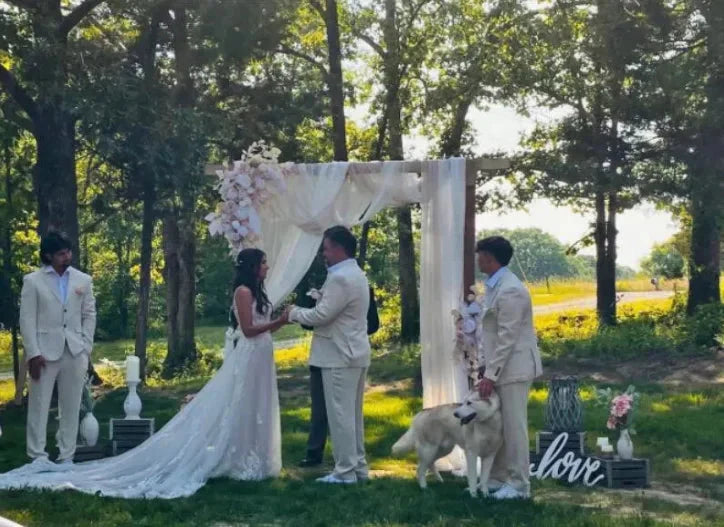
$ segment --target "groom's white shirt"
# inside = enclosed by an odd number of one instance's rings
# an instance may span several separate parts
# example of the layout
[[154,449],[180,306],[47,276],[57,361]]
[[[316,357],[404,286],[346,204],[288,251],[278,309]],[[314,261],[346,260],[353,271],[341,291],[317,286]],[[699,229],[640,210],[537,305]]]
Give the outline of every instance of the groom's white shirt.
[[323,368],[368,367],[370,363],[370,346],[367,331],[367,314],[369,306],[369,286],[367,278],[354,259],[350,258],[329,268],[327,278],[320,292],[322,296],[315,307],[310,309],[294,308],[290,313],[290,321],[313,327],[314,331],[309,364]]
[[63,276],[58,275],[52,267],[47,266],[25,276],[21,296],[20,319],[20,327],[23,338],[26,361],[38,356],[43,356],[46,360],[55,361],[62,357],[66,343],[71,355],[91,354],[96,323],[95,299],[93,293],[91,277],[70,266]]

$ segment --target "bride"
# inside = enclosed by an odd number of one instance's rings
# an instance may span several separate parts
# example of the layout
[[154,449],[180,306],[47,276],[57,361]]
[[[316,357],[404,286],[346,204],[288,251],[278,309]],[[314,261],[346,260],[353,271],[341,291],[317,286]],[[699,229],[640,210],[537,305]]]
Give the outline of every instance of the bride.
[[139,446],[119,456],[65,467],[39,467],[29,464],[0,475],[0,489],[17,488],[67,489],[122,498],[174,498],[192,495],[210,478],[225,477],[241,480],[258,480],[278,476],[281,470],[281,438],[278,394],[271,333],[288,323],[287,312],[275,320],[271,320],[272,307],[265,292],[264,281],[268,268],[264,252],[257,249],[244,249],[238,255],[236,262],[235,291],[230,317],[232,327],[227,331],[223,365],[191,402],[155,434]]

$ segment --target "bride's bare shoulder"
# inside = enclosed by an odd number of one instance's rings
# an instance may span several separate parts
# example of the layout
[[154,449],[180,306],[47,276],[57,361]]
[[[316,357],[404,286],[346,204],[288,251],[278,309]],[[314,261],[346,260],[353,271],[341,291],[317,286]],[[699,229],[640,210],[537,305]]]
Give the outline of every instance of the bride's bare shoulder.
[[237,300],[241,301],[250,302],[253,300],[253,295],[251,291],[248,287],[242,285],[236,289],[234,294]]

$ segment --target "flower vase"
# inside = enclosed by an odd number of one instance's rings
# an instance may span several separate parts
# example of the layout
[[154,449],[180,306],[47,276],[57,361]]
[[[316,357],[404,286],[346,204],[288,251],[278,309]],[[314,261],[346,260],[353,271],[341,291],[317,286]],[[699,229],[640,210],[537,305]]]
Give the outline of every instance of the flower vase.
[[97,420],[91,412],[87,412],[85,416],[82,420],[79,427],[81,436],[84,440],[86,445],[92,447],[96,445],[99,435],[99,424]]
[[633,458],[634,446],[631,439],[629,431],[627,428],[622,428],[620,434],[617,444],[617,453],[621,460],[629,460]]

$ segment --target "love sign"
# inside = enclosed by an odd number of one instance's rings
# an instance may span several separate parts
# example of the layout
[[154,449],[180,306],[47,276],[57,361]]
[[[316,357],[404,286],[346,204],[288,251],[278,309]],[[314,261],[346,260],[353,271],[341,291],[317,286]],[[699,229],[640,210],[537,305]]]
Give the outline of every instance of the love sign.
[[601,465],[600,461],[590,458],[578,458],[575,453],[570,451],[561,456],[560,455],[568,440],[569,434],[564,432],[557,436],[546,450],[537,467],[534,462],[530,466],[530,476],[543,480],[549,477],[560,480],[567,479],[570,484],[580,480],[586,487],[591,487],[603,479],[603,475],[595,476]]

